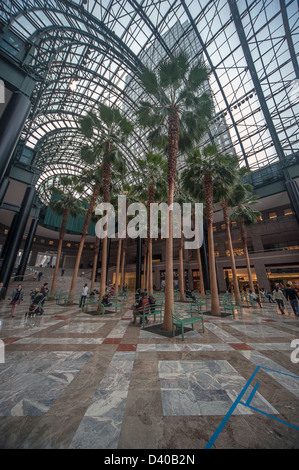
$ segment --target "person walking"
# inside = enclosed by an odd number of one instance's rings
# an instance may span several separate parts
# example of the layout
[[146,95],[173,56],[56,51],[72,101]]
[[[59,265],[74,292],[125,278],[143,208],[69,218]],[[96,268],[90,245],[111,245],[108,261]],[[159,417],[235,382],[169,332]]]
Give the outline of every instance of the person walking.
[[299,316],[298,300],[299,298],[298,294],[294,288],[292,288],[292,284],[289,280],[288,285],[289,286],[285,289],[286,299],[290,301],[291,306],[296,316]]
[[17,288],[14,290],[10,296],[11,301],[10,304],[12,306],[11,313],[12,319],[15,315],[15,313],[17,305],[23,300],[23,289],[21,284],[19,284]]
[[278,305],[278,307],[282,314],[283,315],[285,314],[284,309],[284,300],[286,300],[285,296],[284,296],[282,291],[280,290],[278,285],[276,285],[274,290],[273,293],[273,297],[276,302]]
[[79,308],[83,307],[85,304],[86,299],[88,292],[89,289],[87,283],[86,283],[83,288],[82,292],[81,297]]

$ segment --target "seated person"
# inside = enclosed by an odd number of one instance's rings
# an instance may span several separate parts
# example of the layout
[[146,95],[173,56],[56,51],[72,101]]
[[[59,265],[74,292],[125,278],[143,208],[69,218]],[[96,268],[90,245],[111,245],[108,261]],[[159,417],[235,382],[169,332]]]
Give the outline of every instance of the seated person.
[[155,311],[155,307],[156,301],[153,295],[149,295],[148,300],[149,300],[151,313],[153,313]]
[[186,293],[186,297],[188,298],[192,298],[193,301],[196,301],[196,298],[193,294],[192,296],[192,291],[189,289],[188,289],[184,292]]
[[112,302],[109,302],[108,294],[105,294],[102,299],[102,304],[106,307],[108,307],[112,305]]
[[115,291],[114,288],[115,287],[111,284],[109,287],[109,296],[113,296]]
[[249,290],[249,297],[253,300],[257,302],[259,305],[261,309],[262,307],[259,296],[254,292],[251,291],[253,290]]
[[261,294],[268,298],[270,304],[271,302],[274,303],[275,303],[273,296],[265,291],[264,288],[261,288],[260,290]]
[[[145,292],[141,292],[141,296],[139,301],[135,303],[136,304],[132,306],[133,312],[133,319],[132,323],[135,323],[136,319],[136,314],[139,308],[141,313],[141,311],[145,304],[149,303],[149,299],[146,297],[146,293]],[[142,319],[140,317],[140,323],[142,323]],[[146,317],[146,321],[148,322],[148,320]]]

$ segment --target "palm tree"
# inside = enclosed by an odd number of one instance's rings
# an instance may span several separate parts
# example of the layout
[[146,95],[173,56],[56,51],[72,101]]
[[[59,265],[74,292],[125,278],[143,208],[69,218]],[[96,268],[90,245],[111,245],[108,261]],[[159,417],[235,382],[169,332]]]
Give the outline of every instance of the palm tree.
[[228,184],[231,180],[231,170],[228,164],[227,158],[223,155],[217,152],[217,148],[213,145],[207,145],[203,151],[203,157],[198,149],[189,155],[186,161],[186,168],[182,174],[185,187],[191,189],[193,196],[199,200],[205,200],[205,214],[208,230],[209,274],[210,272],[211,306],[211,315],[221,316],[217,282],[216,272],[214,246],[213,231],[213,214],[214,210],[213,206],[214,198],[214,184],[220,178]]
[[[139,169],[134,172],[135,177],[142,175],[142,182],[140,185],[136,185],[136,189],[139,193],[141,199],[147,200],[147,211],[148,215],[147,220],[147,260],[148,258],[147,269],[148,275],[147,277],[149,294],[153,294],[152,262],[152,240],[150,231],[151,221],[151,204],[158,201],[159,202],[165,197],[167,189],[165,183],[165,178],[167,170],[167,161],[160,153],[148,152],[143,159],[135,159]],[[146,267],[146,255],[144,265]],[[146,275],[144,268],[144,279]]]
[[[110,197],[111,175],[112,166],[120,168],[124,166],[124,162],[118,146],[126,141],[127,138],[134,128],[131,123],[123,117],[117,108],[110,107],[100,103],[98,107],[98,112],[89,111],[86,116],[82,118],[80,122],[81,126],[81,130],[85,137],[90,141],[86,149],[86,154],[91,155],[99,150],[101,152],[102,160],[101,164],[102,172],[103,203],[110,203]],[[102,260],[100,294],[100,300],[105,293],[106,281],[107,259],[107,235],[103,239]],[[106,223],[104,230],[108,227]]]
[[250,289],[254,292],[254,288],[250,263],[247,244],[247,235],[246,226],[253,225],[262,214],[258,211],[253,209],[251,206],[257,203],[258,197],[251,194],[251,186],[239,182],[234,189],[232,196],[233,205],[236,206],[233,212],[229,218],[233,221],[239,221],[240,225],[242,242],[243,242],[243,247],[246,263],[248,275]]
[[[68,299],[68,303],[70,306],[73,302],[80,263],[83,250],[89,226],[97,199],[100,191],[102,174],[100,168],[95,167],[91,170],[87,170],[82,173],[80,180],[82,185],[89,183],[92,188],[92,192],[81,233],[81,237],[79,245],[72,279]],[[81,158],[87,163],[96,165],[100,157],[101,153],[100,147],[92,151],[85,146],[81,147]]]
[[[181,214],[181,227],[179,239],[179,283],[180,301],[183,302],[186,298],[185,294],[184,273],[184,245],[183,222],[183,214]],[[183,185],[183,181],[180,176],[176,181],[174,199],[175,202],[179,204],[180,207],[190,199],[184,190]]]
[[[126,196],[126,215],[128,206],[132,202],[136,202],[137,196],[136,188],[134,184],[128,184],[124,183],[121,188],[121,193]],[[126,216],[126,236],[122,244],[122,256],[121,260],[120,277],[120,285],[123,285],[125,282],[125,265],[127,246],[127,239],[128,241],[127,234],[128,216]]]
[[[152,146],[167,148],[168,162],[167,180],[168,184],[168,206],[172,208],[177,168],[177,156],[179,148],[184,149],[191,147],[194,141],[199,140],[207,128],[208,120],[211,116],[212,108],[212,100],[209,92],[204,92],[199,97],[199,92],[203,90],[203,85],[207,82],[209,75],[207,68],[200,62],[191,67],[188,57],[181,52],[175,57],[161,61],[157,69],[157,73],[146,68],[141,76],[141,83],[144,89],[151,97],[151,101],[142,101],[138,112],[139,122],[141,126],[149,129],[148,139]],[[172,331],[172,322],[171,309],[174,303],[173,296],[173,233],[172,229],[173,219],[173,212],[169,209],[169,236],[166,240],[166,270],[165,307],[163,325],[163,330]]]
[[73,180],[67,177],[61,177],[59,181],[61,188],[53,186],[51,189],[53,195],[58,196],[53,200],[51,200],[48,207],[56,214],[63,217],[62,218],[59,235],[59,240],[58,244],[56,261],[53,276],[49,299],[52,301],[56,287],[58,273],[61,255],[63,242],[66,230],[67,219],[69,215],[75,218],[78,215],[83,215],[86,210],[83,205],[82,201],[75,197],[74,193],[79,189],[73,186]]
[[241,298],[238,280],[233,248],[230,226],[229,208],[234,204],[233,197],[233,193],[236,186],[249,171],[246,167],[239,168],[239,162],[237,156],[228,154],[226,154],[225,157],[227,161],[227,165],[230,169],[231,173],[231,180],[222,178],[220,174],[214,185],[215,188],[216,200],[220,202],[222,208],[227,237],[228,248],[231,265],[235,300],[240,306],[242,302]]

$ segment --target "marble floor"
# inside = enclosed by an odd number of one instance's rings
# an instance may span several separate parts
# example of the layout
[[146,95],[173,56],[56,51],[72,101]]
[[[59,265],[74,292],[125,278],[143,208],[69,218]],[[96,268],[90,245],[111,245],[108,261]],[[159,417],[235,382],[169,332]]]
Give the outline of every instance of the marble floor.
[[159,333],[159,326],[153,329],[152,320],[146,330],[131,323],[132,317],[130,296],[121,312],[107,314],[103,317],[80,312],[78,305],[64,307],[48,301],[43,316],[24,319],[24,314],[28,307],[27,297],[18,308],[15,318],[11,318],[8,300],[0,303],[0,449],[154,449],[299,449],[299,318],[294,315],[287,302],[285,316],[281,315],[275,304],[263,303],[263,309],[244,308],[242,315],[219,317],[204,314],[204,334],[198,322],[193,330],[187,328],[184,343],[181,336],[169,337]]

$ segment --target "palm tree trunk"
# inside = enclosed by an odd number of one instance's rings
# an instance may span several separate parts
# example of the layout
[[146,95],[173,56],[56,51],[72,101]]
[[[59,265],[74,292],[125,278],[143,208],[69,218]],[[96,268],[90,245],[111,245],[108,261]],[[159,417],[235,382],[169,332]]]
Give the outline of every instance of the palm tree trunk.
[[143,267],[143,278],[142,289],[145,290],[146,290],[147,280],[147,267],[148,249],[148,243],[146,239],[145,246],[144,260]]
[[234,293],[236,302],[240,305],[242,304],[238,281],[236,268],[232,242],[230,227],[229,215],[228,210],[228,204],[226,200],[223,200],[221,204],[222,204],[223,213],[227,236],[228,246],[230,258],[232,273],[234,289]]
[[89,225],[97,198],[100,190],[100,183],[98,182],[95,186],[94,191],[89,204],[88,210],[86,214],[85,221],[82,230],[82,234],[77,254],[76,262],[75,266],[72,280],[67,303],[68,305],[72,305],[76,286],[76,282],[78,274],[81,258],[88,229]]
[[199,270],[200,280],[200,289],[201,297],[204,297],[205,295],[205,289],[203,279],[202,263],[201,262],[200,250],[201,249],[197,248],[197,257]]
[[149,238],[148,255],[148,290],[149,294],[153,295],[153,285],[152,266],[152,240],[153,239]]
[[95,280],[96,274],[98,261],[100,242],[100,238],[96,237],[96,239],[94,249],[94,258],[92,274],[90,289],[91,293],[94,289]]
[[184,269],[183,252],[183,248],[184,240],[182,230],[181,231],[181,235],[179,243],[179,285],[180,297],[180,301],[184,302],[186,300],[185,297],[184,277]]
[[123,285],[125,282],[125,262],[127,246],[127,230],[126,232],[126,238],[124,239],[123,246],[122,254],[121,271],[121,284]]
[[[103,240],[102,260],[101,275],[100,289],[99,302],[101,302],[102,297],[104,296],[106,287],[107,267],[107,256],[108,236],[106,235]],[[110,163],[103,163],[103,203],[110,203],[110,195],[111,173],[111,167]],[[108,153],[110,147],[110,143],[108,141],[106,144],[106,153]],[[107,232],[107,225],[108,227],[107,220],[103,229]],[[98,308],[100,307],[100,303],[99,304]]]
[[250,291],[251,289],[253,293],[254,291],[254,287],[253,282],[251,269],[250,262],[247,245],[247,235],[244,220],[242,219],[240,220],[241,230],[241,237],[243,242],[243,246],[246,263],[248,275]]
[[155,190],[154,186],[152,182],[150,182],[148,186],[148,240],[148,290],[149,294],[153,295],[153,286],[152,265],[152,240],[150,232],[151,219],[150,214],[150,210],[151,206],[154,202],[155,198]]
[[66,229],[66,225],[69,212],[69,208],[66,208],[63,213],[62,219],[59,236],[59,241],[58,245],[56,262],[53,275],[52,284],[51,286],[49,300],[53,300],[54,298],[54,292],[56,288],[57,279],[62,249],[63,242],[65,234]]
[[219,300],[218,291],[216,272],[215,261],[214,245],[213,234],[213,182],[211,174],[207,173],[204,178],[204,190],[206,205],[206,214],[208,229],[208,238],[209,260],[210,281],[211,295],[211,315],[217,316],[221,316]]
[[[176,178],[177,166],[177,158],[179,135],[179,118],[178,109],[174,108],[168,119],[168,169],[167,173],[168,187],[168,207],[172,206],[174,199],[174,187]],[[165,301],[164,316],[162,329],[166,331],[172,331],[172,317],[171,310],[174,304],[173,287],[173,211],[169,209],[169,235],[166,241],[166,270]]]
[[[165,304],[163,324],[162,329],[166,331],[172,331],[172,322],[171,309],[174,305],[173,286],[173,227],[173,211],[169,210],[169,235],[166,239],[166,262],[165,285]],[[169,207],[173,202],[174,190],[174,183],[169,184],[168,204]]]
[[121,250],[122,244],[122,240],[123,239],[119,238],[118,247],[117,259],[116,268],[115,289],[115,294],[118,294],[119,286],[119,282],[120,272],[119,274],[120,268]]

